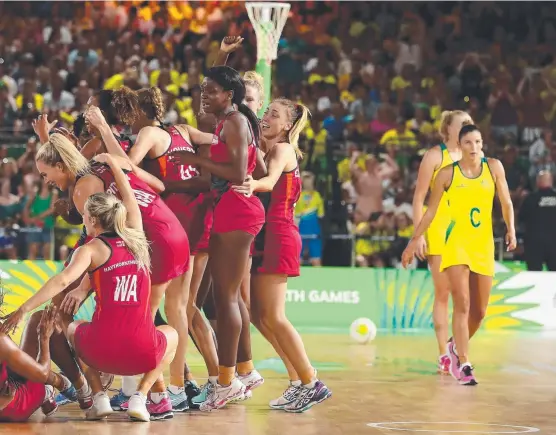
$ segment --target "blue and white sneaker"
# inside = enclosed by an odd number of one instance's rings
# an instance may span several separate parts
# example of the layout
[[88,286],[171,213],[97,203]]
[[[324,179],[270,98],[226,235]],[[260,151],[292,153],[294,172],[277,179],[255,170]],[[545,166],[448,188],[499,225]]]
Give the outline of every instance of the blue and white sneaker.
[[124,394],[122,389],[120,389],[117,394],[113,396],[110,400],[110,404],[113,410],[116,411],[126,411],[128,408],[128,402],[130,398],[130,397]]
[[217,386],[209,381],[208,381],[200,388],[200,393],[191,400],[192,405],[191,408],[194,409],[199,409],[201,404],[205,402],[208,398],[215,386]]
[[301,385],[301,381],[294,381],[293,383],[291,380],[288,387],[279,398],[272,400],[269,403],[270,408],[278,410],[281,410],[295,401],[302,387]]
[[188,400],[187,396],[185,392],[185,388],[179,388],[179,392],[175,395],[168,387],[166,391],[171,402],[173,412],[184,412],[189,409]]
[[60,392],[55,398],[55,400],[58,406],[61,406],[76,402],[78,401],[77,392],[74,386],[70,384],[70,387],[65,390]]
[[301,413],[307,411],[313,406],[320,403],[332,396],[331,392],[324,383],[320,381],[316,381],[315,385],[311,388],[302,385],[299,391],[298,390],[297,396],[293,402],[283,408],[285,412],[296,413]]

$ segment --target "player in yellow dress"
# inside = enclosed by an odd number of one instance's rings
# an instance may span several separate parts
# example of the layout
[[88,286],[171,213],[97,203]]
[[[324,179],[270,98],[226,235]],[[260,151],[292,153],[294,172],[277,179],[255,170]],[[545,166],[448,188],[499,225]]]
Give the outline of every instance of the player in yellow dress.
[[[441,256],[446,230],[450,222],[450,218],[446,195],[443,195],[439,208],[425,235],[419,238],[416,253],[417,257],[423,261],[426,256],[430,268],[435,290],[435,295],[433,307],[433,321],[439,350],[438,367],[438,372],[442,374],[449,374],[450,361],[447,350],[447,345],[449,334],[449,283],[446,274],[440,272]],[[458,135],[463,125],[472,124],[472,118],[464,111],[457,110],[442,112],[439,131],[445,142],[430,149],[426,152],[420,165],[413,201],[413,225],[417,228],[423,216],[425,199],[434,182],[440,170],[461,158],[461,152],[458,140]]]
[[453,339],[449,340],[450,373],[463,385],[477,385],[468,355],[469,339],[476,333],[485,315],[489,299],[494,271],[494,245],[492,223],[492,210],[494,196],[497,192],[502,207],[503,217],[507,227],[506,240],[508,250],[514,250],[516,246],[513,206],[506,180],[503,166],[499,160],[483,158],[482,148],[483,144],[481,134],[475,125],[467,125],[462,127],[458,137],[462,153],[461,160],[441,170],[436,178],[427,210],[402,256],[402,262],[405,267],[411,262],[419,246],[419,239],[431,224],[445,194],[449,203],[451,220],[446,232],[440,269],[447,271],[453,302]]

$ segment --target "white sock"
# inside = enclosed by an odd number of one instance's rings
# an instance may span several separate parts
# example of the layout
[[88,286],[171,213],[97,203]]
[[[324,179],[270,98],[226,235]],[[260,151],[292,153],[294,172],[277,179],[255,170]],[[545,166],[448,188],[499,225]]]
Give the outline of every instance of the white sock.
[[295,381],[290,381],[291,386],[298,387],[302,385],[302,384],[301,380],[297,380]]
[[184,387],[180,387],[172,385],[169,385],[168,389],[171,393],[176,395],[185,390],[185,388]]
[[134,394],[134,393],[137,389],[137,382],[135,376],[123,376],[122,379],[122,391],[125,396],[129,397]]
[[218,381],[218,376],[209,376],[208,378],[210,383],[214,385],[216,385]]
[[150,397],[153,403],[158,404],[167,396],[166,393],[167,392],[157,393],[152,393],[151,391],[150,396]]
[[64,383],[64,385],[61,391],[65,391],[69,389],[72,385],[71,381],[65,376],[63,374],[59,374]]
[[317,381],[316,377],[315,379],[313,379],[310,383],[303,385],[305,388],[311,389],[314,388]]
[[83,386],[79,389],[75,390],[77,391],[77,396],[82,398],[85,397],[89,396],[92,392],[86,380],[84,380],[84,382]]
[[142,393],[138,391],[137,391],[132,395],[138,397],[143,401],[141,402],[146,403],[147,397]]

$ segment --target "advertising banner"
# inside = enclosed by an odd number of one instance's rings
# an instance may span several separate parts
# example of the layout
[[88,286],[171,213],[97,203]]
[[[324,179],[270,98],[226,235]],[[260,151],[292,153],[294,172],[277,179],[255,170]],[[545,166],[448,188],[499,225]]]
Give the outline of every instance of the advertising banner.
[[[307,332],[346,332],[353,321],[360,317],[370,318],[381,330],[396,331],[432,328],[432,313],[434,290],[430,273],[425,270],[380,269],[370,268],[307,268],[302,268],[301,277],[289,280],[287,298],[287,315],[297,329]],[[507,329],[512,330],[556,328],[556,310],[555,305],[556,287],[553,283],[556,278],[556,274],[545,272],[505,272],[496,273],[487,314],[483,326],[487,329]],[[14,310],[39,289],[46,281],[63,267],[62,262],[44,261],[0,261],[0,278],[5,294],[3,312],[8,313]],[[94,310],[94,300],[91,296],[82,307],[75,318],[90,319]]]

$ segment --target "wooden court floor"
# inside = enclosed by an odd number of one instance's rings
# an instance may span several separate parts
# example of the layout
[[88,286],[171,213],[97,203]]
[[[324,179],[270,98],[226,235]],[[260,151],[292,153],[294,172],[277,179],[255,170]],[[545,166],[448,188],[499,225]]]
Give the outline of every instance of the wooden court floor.
[[[125,414],[118,414],[104,422],[86,422],[76,405],[61,407],[56,415],[47,420],[35,415],[32,422],[24,424],[2,424],[0,430],[1,435],[47,434],[52,435],[82,434],[91,435],[167,435],[178,433],[221,435],[304,435],[447,434],[504,434],[533,433],[556,434],[555,406],[556,398],[556,335],[544,335],[540,333],[482,333],[472,342],[471,355],[479,383],[478,387],[461,387],[452,378],[438,376],[435,372],[435,341],[431,334],[381,335],[370,345],[353,344],[347,335],[304,335],[307,348],[320,376],[332,389],[333,397],[304,414],[294,415],[268,409],[267,402],[284,390],[286,378],[282,366],[260,336],[253,336],[256,365],[266,379],[265,384],[255,391],[252,399],[209,414],[197,412],[178,414],[170,422],[132,423],[126,420]],[[188,359],[200,382],[205,375],[200,357],[192,350]]]

